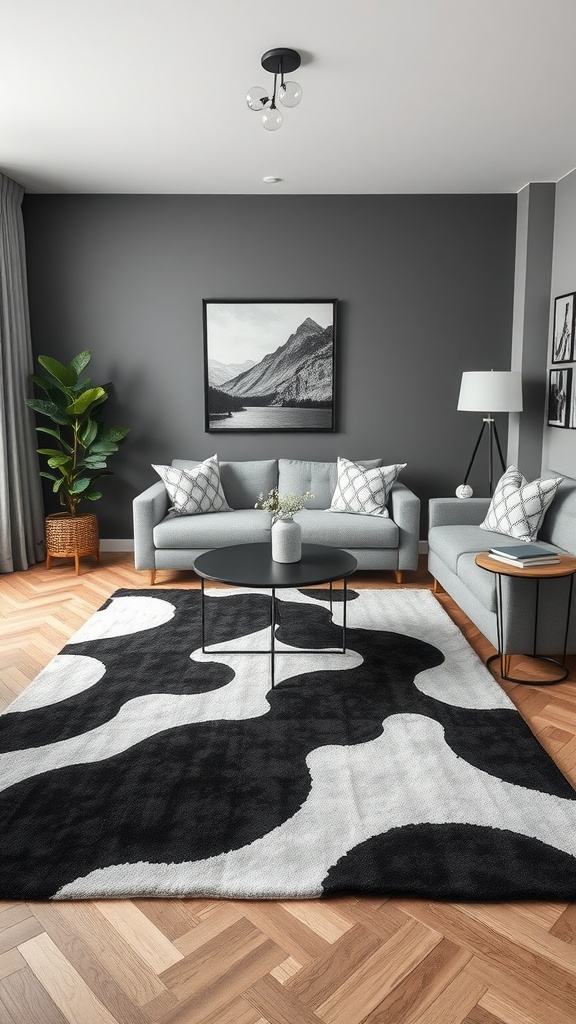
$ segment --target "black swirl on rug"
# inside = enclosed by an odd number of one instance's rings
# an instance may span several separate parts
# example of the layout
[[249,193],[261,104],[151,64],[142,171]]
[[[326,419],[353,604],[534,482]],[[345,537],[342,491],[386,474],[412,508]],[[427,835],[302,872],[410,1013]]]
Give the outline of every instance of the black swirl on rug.
[[347,893],[381,896],[382,888],[378,880],[386,878],[386,894],[395,897],[429,898],[432,891],[435,898],[461,901],[502,901],[532,899],[545,900],[572,900],[576,891],[576,858],[536,839],[501,829],[469,824],[428,824],[404,825],[373,837],[353,848],[330,869],[322,883],[323,895],[327,897]]

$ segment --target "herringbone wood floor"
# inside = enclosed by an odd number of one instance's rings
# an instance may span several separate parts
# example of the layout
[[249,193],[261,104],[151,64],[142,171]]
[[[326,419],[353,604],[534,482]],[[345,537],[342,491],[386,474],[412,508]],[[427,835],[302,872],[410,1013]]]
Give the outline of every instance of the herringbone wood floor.
[[[64,903],[0,903],[0,1024],[326,1024],[573,1024],[576,1020],[576,906],[563,904],[450,904],[409,900],[344,898],[330,901],[266,902],[191,900],[147,900]],[[149,575],[133,571],[130,555],[104,554],[100,567],[83,560],[79,578],[67,562],[0,577],[0,702],[6,707],[88,617],[118,587],[148,587]],[[576,784],[576,660],[572,660],[572,672],[567,682],[550,688],[507,685],[506,689],[543,744],[567,776]],[[444,593],[439,600],[483,658],[492,648]],[[396,587],[392,573],[365,573],[353,578],[353,586]],[[198,586],[192,573],[159,573],[158,586]],[[423,563],[405,585],[427,587],[432,583]]]

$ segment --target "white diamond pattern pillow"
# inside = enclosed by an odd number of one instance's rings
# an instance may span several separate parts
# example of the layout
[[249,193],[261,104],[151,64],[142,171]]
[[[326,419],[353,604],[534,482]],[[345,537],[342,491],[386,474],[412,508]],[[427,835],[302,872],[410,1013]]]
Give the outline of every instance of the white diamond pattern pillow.
[[172,502],[171,511],[179,515],[192,515],[230,510],[222,488],[217,454],[191,469],[180,469],[172,466],[154,465],[152,467],[162,479]]
[[521,472],[514,466],[510,466],[498,482],[485,519],[480,525],[482,529],[493,531],[527,542],[535,540],[547,510],[551,503],[563,478],[537,479],[529,483]]
[[344,458],[338,458],[338,482],[331,501],[330,511],[389,517],[386,505],[392,486],[401,470],[408,464],[398,464],[389,466],[364,469],[353,462]]

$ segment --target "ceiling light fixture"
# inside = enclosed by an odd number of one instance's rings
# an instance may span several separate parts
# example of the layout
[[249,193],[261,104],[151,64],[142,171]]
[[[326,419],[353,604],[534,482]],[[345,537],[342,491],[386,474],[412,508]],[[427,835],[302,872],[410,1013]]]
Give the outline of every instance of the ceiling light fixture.
[[[268,90],[258,86],[251,87],[247,93],[246,100],[248,107],[255,111],[262,111],[262,124],[267,131],[275,131],[281,126],[283,119],[282,114],[276,106],[276,96],[284,107],[294,107],[299,103],[302,97],[302,90],[299,84],[293,81],[285,81],[284,75],[292,73],[300,66],[301,60],[299,53],[294,50],[286,48],[276,48],[268,51],[261,57],[261,64],[264,69],[274,75],[274,83],[271,97]],[[280,75],[280,85],[277,91],[277,79]]]

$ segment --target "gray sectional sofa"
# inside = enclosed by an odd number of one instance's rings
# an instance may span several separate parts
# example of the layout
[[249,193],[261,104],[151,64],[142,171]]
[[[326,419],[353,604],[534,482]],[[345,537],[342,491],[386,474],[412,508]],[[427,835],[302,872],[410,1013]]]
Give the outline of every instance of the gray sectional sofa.
[[[135,498],[133,503],[135,568],[150,571],[152,584],[157,570],[192,569],[195,557],[210,549],[244,543],[270,542],[270,515],[254,506],[260,493],[266,494],[276,486],[281,493],[303,493],[309,490],[314,496],[294,519],[302,525],[302,542],[332,545],[349,551],[357,558],[359,569],[394,570],[399,582],[402,570],[415,570],[418,562],[420,499],[398,480],[392,487],[388,505],[390,517],[334,512],[327,511],[337,483],[337,464],[287,459],[220,463],[221,483],[231,511],[182,516],[168,514],[169,500],[163,481],[156,482]],[[192,468],[200,464],[198,460],[173,460],[172,465],[179,468]],[[359,463],[364,469],[382,465],[382,459]]]
[[[434,498],[429,502],[428,567],[431,574],[495,647],[497,647],[496,576],[474,564],[476,553],[516,542],[509,537],[479,528],[489,506],[489,498]],[[536,595],[536,581],[502,576],[503,626],[503,654],[532,653]],[[569,596],[569,578],[540,581],[539,590],[537,653],[550,656],[562,654]],[[565,478],[545,516],[537,541],[553,550],[576,555],[576,479]],[[576,653],[576,586],[571,608],[567,652]]]

